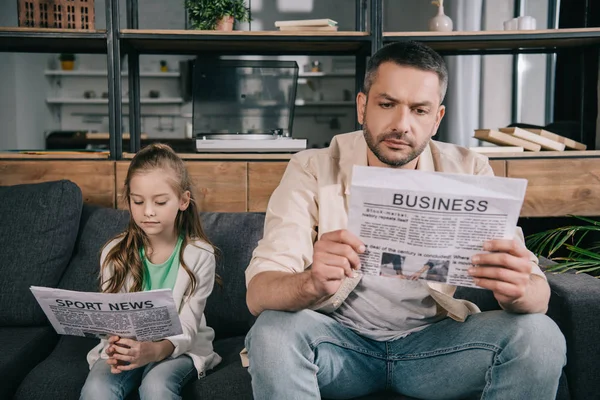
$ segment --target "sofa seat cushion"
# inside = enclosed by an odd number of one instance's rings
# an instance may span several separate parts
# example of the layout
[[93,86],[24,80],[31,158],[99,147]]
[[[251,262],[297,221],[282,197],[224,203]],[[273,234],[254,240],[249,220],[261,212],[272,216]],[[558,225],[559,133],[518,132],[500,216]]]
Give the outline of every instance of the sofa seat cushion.
[[247,369],[242,366],[239,354],[244,347],[244,336],[239,336],[218,340],[214,342],[214,349],[224,360],[214,369],[208,372],[206,376],[186,386],[184,393],[184,399],[188,400],[195,399],[236,400],[253,400],[250,375],[249,376]]
[[40,327],[6,327],[0,328],[0,343],[2,343],[2,351],[0,351],[0,399],[9,399],[17,389],[20,383],[28,373],[32,369],[50,353],[58,340],[58,336],[50,326],[42,326]]
[[94,339],[70,336],[61,336],[59,342],[49,356],[35,367],[23,380],[16,393],[14,399],[27,400],[54,400],[58,399],[65,400],[77,400],[89,371],[86,355],[99,341]]
[[78,236],[69,265],[59,283],[59,288],[69,290],[92,292],[98,292],[100,288],[99,274],[100,270],[100,256],[105,244],[115,236],[125,231],[130,219],[128,211],[105,208],[84,204],[81,216]]
[[82,206],[82,196],[80,188],[70,181],[56,181],[43,183],[0,187],[1,210],[0,227],[0,280],[2,287],[0,294],[0,326],[39,326],[47,324],[47,319],[29,289],[30,285],[56,287],[70,259],[77,235]]
[[222,286],[216,285],[206,304],[205,313],[207,324],[214,329],[217,340],[245,335],[253,324],[255,319],[249,311],[246,304],[245,268],[249,265],[254,250],[262,236],[264,221],[264,213],[202,213],[202,222],[204,230],[211,241],[220,251],[217,258],[217,271],[223,282]]

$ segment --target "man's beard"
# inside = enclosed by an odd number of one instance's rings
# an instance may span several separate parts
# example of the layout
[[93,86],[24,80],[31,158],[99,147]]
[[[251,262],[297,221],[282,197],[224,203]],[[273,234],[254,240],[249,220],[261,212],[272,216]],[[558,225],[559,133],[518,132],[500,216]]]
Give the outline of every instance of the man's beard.
[[[391,167],[401,167],[416,159],[424,150],[429,143],[429,139],[416,147],[413,147],[414,141],[407,139],[404,134],[393,132],[386,133],[378,138],[377,139],[372,136],[367,125],[366,114],[365,116],[363,127],[363,132],[365,140],[369,148],[378,159],[383,163]],[[402,158],[392,158],[388,157],[379,149],[382,142],[389,139],[401,140],[409,144],[412,151]]]

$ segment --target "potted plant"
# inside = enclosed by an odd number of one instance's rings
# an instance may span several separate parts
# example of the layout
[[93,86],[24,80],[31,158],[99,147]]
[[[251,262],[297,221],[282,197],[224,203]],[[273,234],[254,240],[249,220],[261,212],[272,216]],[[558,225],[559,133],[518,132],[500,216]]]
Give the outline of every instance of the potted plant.
[[[600,234],[600,222],[592,219],[580,216],[572,216],[583,223],[582,225],[573,225],[560,227],[531,235],[527,239],[527,247],[536,254],[544,256],[556,262],[556,264],[548,268],[548,271],[557,272],[565,272],[573,270],[579,273],[586,273],[600,278],[600,243],[592,243],[589,245],[584,240],[589,234],[593,236]],[[592,238],[592,240],[597,240],[597,238]]]
[[250,22],[250,11],[246,4],[245,0],[186,0],[185,4],[191,26],[195,29],[204,30],[218,30],[229,31],[233,30],[234,21],[245,22]]
[[66,53],[64,53],[59,55],[59,59],[61,64],[61,69],[64,70],[73,70],[75,61],[76,58],[74,54]]
[[159,64],[160,66],[160,71],[163,72],[168,72],[168,66],[167,61],[163,60],[160,60]]

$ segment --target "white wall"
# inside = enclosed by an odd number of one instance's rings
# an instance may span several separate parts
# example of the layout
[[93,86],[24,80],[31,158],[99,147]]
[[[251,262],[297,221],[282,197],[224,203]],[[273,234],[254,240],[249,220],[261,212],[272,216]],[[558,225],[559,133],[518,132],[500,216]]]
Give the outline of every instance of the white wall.
[[[42,72],[46,66],[48,56],[43,54],[7,53],[2,53],[2,61],[0,65],[0,123],[2,127],[0,134],[0,150],[11,149],[35,149],[44,148],[44,130],[52,125],[49,112],[45,105],[45,96],[47,85],[44,80]],[[17,2],[4,0],[0,6],[0,26],[18,26]]]
[[[513,55],[488,55],[482,57],[481,92],[480,121],[480,129],[494,129],[506,126],[511,123],[512,79],[512,65]],[[488,31],[496,31],[503,30],[503,22],[513,18],[514,4],[512,0],[493,1],[485,0],[484,5],[483,28]]]
[[[0,130],[0,150],[5,149],[17,148],[16,137],[17,127],[15,115],[16,115],[15,88],[15,67],[14,54],[10,53],[2,53],[2,62],[0,62],[0,123],[2,127]],[[17,11],[16,2],[8,1],[4,0],[0,9],[0,26],[16,26],[16,13]]]
[[0,150],[10,149],[14,149],[18,148],[17,143],[17,119],[15,118],[16,112],[15,89],[16,85],[15,76],[14,59],[15,55],[10,53],[2,54],[3,61],[0,64],[0,123],[2,127],[0,130]]

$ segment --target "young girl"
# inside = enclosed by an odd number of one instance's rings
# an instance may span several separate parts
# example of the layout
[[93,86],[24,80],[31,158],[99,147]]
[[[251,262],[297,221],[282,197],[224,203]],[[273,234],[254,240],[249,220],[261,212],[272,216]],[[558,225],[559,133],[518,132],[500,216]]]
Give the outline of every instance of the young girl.
[[203,313],[207,298],[211,293],[215,279],[215,262],[214,251],[202,229],[197,208],[192,192],[192,183],[183,162],[169,146],[154,143],[138,152],[131,162],[124,185],[124,197],[129,207],[131,217],[127,230],[108,243],[101,253],[101,289],[107,293],[131,292],[171,288],[183,329],[182,334],[153,342],[143,342],[115,336],[103,341],[87,355],[90,371],[81,394],[81,399],[123,399],[139,386],[140,399],[180,399],[183,386],[191,379],[199,377],[219,363],[221,359],[213,350],[212,343],[214,332],[206,323]]

